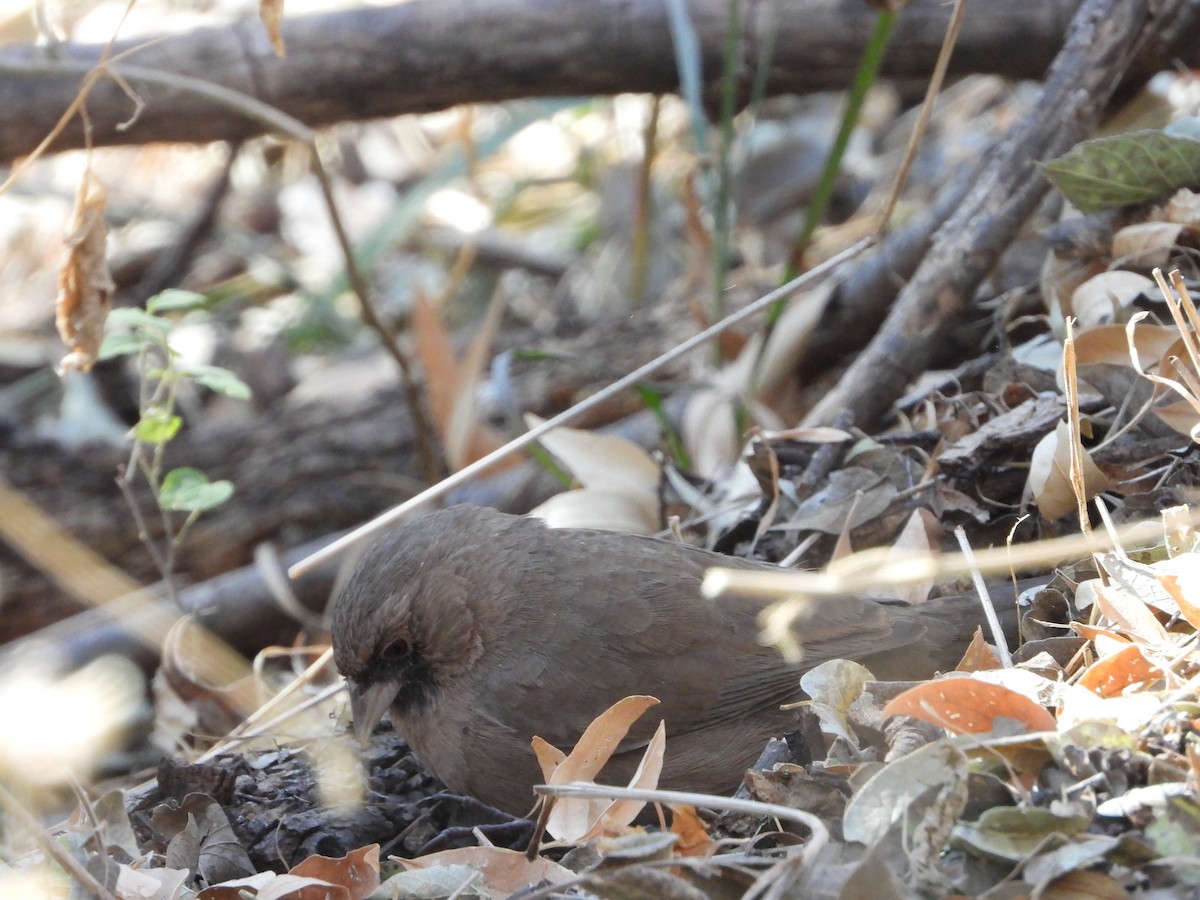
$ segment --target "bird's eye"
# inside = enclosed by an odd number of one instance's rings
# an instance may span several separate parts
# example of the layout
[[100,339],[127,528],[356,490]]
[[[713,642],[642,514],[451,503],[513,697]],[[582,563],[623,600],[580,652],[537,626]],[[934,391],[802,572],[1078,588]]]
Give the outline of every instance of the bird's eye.
[[411,649],[409,642],[401,638],[393,641],[384,646],[379,655],[384,662],[393,663],[401,662],[405,660],[409,657]]

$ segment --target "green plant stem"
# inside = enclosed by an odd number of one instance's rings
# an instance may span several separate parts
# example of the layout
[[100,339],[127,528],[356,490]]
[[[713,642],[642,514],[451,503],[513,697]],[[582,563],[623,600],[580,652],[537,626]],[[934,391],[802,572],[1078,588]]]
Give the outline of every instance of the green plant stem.
[[653,211],[652,180],[652,169],[655,156],[661,101],[660,95],[653,95],[651,102],[647,123],[643,132],[643,158],[639,168],[636,186],[635,209],[631,247],[631,268],[630,301],[634,308],[640,307],[645,298],[646,285],[649,268],[650,234]]
[[734,136],[734,121],[740,63],[741,13],[740,0],[730,0],[724,51],[720,114],[720,143],[718,161],[718,182],[713,211],[713,288],[712,319],[720,319],[724,314],[724,290],[730,262],[731,230],[730,199],[732,177],[730,159]]
[[[803,230],[791,249],[782,283],[787,283],[799,275],[804,256],[831,200],[838,175],[851,137],[860,117],[867,92],[877,79],[897,17],[893,10],[879,13],[872,35],[864,51],[849,92],[838,132],[826,160],[820,181],[807,210]],[[781,302],[771,307],[766,316],[758,352],[754,363],[751,384],[756,384],[763,355],[775,326],[785,307],[785,303]]]
[[803,257],[829,205],[850,138],[858,123],[867,92],[876,82],[898,14],[893,11],[883,11],[877,18],[874,30],[864,51],[847,99],[839,130],[826,161],[820,182],[808,207],[804,228],[793,245],[783,283],[792,280],[800,270]]

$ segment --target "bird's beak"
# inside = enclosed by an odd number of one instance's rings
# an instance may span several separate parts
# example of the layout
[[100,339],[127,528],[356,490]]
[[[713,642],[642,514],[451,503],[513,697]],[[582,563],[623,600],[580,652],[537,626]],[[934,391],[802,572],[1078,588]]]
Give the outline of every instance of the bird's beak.
[[396,681],[386,680],[364,685],[352,683],[348,685],[351,701],[351,708],[355,737],[361,742],[365,743],[392,703],[399,691],[400,686]]

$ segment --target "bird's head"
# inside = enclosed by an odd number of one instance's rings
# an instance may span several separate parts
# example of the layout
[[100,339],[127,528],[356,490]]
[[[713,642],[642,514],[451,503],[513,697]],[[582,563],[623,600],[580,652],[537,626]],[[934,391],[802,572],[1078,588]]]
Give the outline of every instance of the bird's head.
[[355,734],[364,740],[390,708],[397,719],[430,711],[451,682],[470,673],[484,650],[473,601],[486,586],[472,583],[471,572],[478,571],[477,564],[468,564],[471,548],[419,523],[401,527],[372,546],[358,562],[334,608],[332,635],[336,665],[348,682]]

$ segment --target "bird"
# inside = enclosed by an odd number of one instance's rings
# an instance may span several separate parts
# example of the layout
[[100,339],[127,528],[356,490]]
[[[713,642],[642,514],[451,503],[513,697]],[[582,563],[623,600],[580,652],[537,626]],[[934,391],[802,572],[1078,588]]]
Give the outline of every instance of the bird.
[[626,695],[651,695],[661,701],[636,723],[601,773],[615,783],[627,783],[660,719],[666,722],[666,753],[660,787],[724,794],[736,787],[768,739],[795,729],[795,718],[779,706],[804,698],[798,676],[824,661],[840,658],[861,662],[880,680],[920,679],[954,667],[983,615],[977,599],[960,595],[913,604],[854,595],[813,602],[796,627],[803,660],[791,664],[774,648],[759,644],[757,617],[767,601],[746,596],[703,597],[699,588],[706,570],[714,566],[778,571],[778,567],[652,537],[605,531],[548,527],[540,520],[473,506],[454,506],[395,527],[361,554],[336,601],[330,624],[335,663],[348,684],[354,731],[363,741],[386,714],[424,766],[448,788],[519,816],[533,806],[532,786],[543,780],[530,743],[535,734],[558,748],[570,749],[594,717]]

